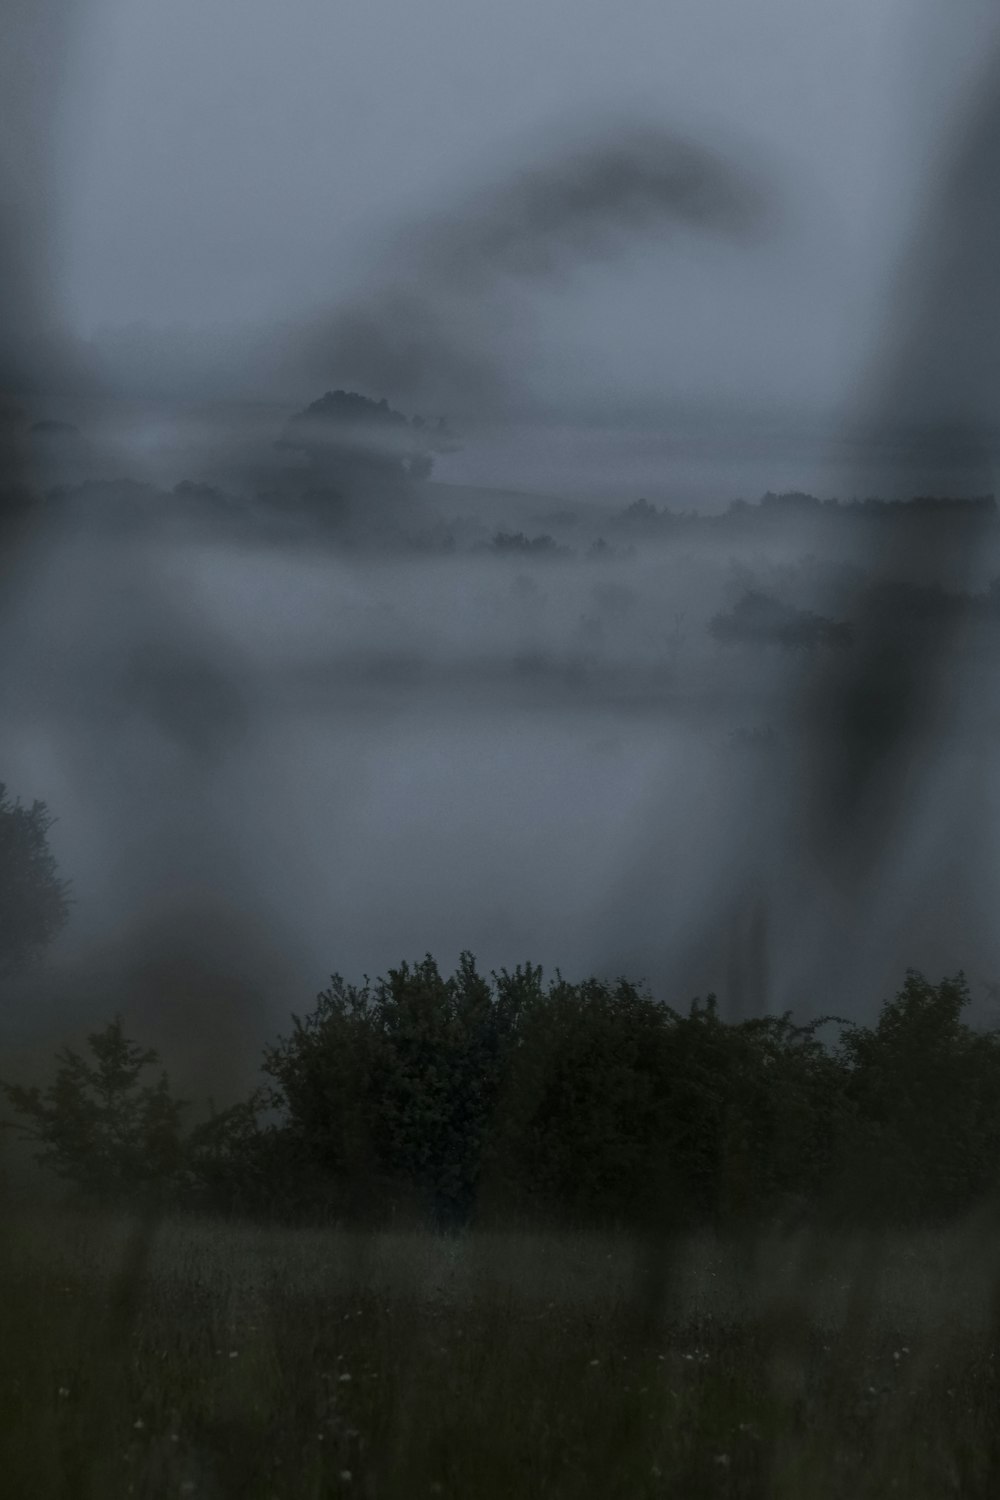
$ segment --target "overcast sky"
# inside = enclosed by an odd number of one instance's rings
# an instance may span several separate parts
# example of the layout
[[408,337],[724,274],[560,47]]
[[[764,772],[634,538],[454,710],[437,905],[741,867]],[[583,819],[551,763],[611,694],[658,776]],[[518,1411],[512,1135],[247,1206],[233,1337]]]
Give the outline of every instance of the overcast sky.
[[[229,353],[217,365],[218,395],[245,395],[262,368],[215,329],[276,322],[343,330],[337,315],[397,307],[460,357],[496,349],[522,378],[522,408],[554,419],[532,432],[485,423],[437,476],[617,504],[645,495],[678,504],[725,505],[769,488],[897,494],[868,486],[848,452],[836,483],[815,467],[807,423],[715,420],[638,433],[621,420],[612,440],[578,419],[596,411],[622,419],[651,410],[658,398],[833,408],[863,382],[892,290],[892,268],[940,171],[948,120],[960,107],[994,24],[984,0],[76,0],[73,30],[59,28],[64,0],[14,0],[22,46],[0,53],[0,200],[21,240],[5,304],[33,349],[36,324],[16,307],[25,286],[79,335],[136,322],[188,326]],[[590,562],[542,575],[534,605],[490,556],[428,560],[211,550],[202,587],[201,542],[175,551],[126,528],[119,544],[98,526],[38,548],[24,574],[1,719],[4,776],[23,797],[50,799],[60,863],[76,883],[75,943],[225,891],[242,920],[269,910],[298,963],[374,972],[425,945],[455,954],[665,972],[675,943],[709,943],[715,903],[778,868],[775,931],[785,964],[844,974],[813,933],[826,922],[822,893],[784,891],[804,863],[785,778],[780,797],[794,859],[763,829],[772,805],[731,786],[728,730],[766,726],[742,678],[732,716],[710,729],[718,754],[698,730],[708,617],[726,602],[729,542],[700,574],[684,552],[648,579],[649,617],[609,614]],[[694,724],[647,728],[598,705],[509,714],[492,687],[494,662],[561,672],[589,642],[595,611],[612,642],[607,677],[652,651],[688,650]],[[980,181],[990,181],[994,128],[947,216],[973,255],[927,256],[929,300],[955,349],[979,354],[999,230],[970,210]],[[934,853],[938,822],[907,829],[894,961],[920,963],[939,916],[943,951],[965,888]],[[530,167],[558,210],[566,141],[664,141],[666,158],[697,165],[663,183],[641,153],[638,193],[622,202],[604,176],[587,169],[567,219],[508,186]],[[107,400],[110,422],[165,451],[160,483],[205,476],[176,433],[222,424],[217,413],[139,413]],[[344,653],[345,681],[365,684],[356,711],[333,690],[314,713],[300,643]],[[172,738],[171,718],[209,723],[216,688],[233,747],[215,758]],[[989,901],[970,904],[957,959],[996,972]],[[918,304],[899,316],[922,334],[911,346],[950,383],[961,359],[938,359],[938,328]],[[936,775],[926,803],[935,819],[981,783],[957,763]],[[762,187],[769,206],[752,234],[733,232],[734,183]],[[445,688],[405,699],[410,662],[440,671]],[[269,444],[282,427],[237,411],[239,439]],[[397,399],[391,358],[366,394]],[[304,399],[338,379],[314,362]],[[969,295],[949,297],[955,265],[973,273]],[[45,171],[47,123],[55,123],[58,170]],[[712,154],[671,157],[674,134]],[[254,641],[287,646],[287,663],[261,655]],[[523,274],[525,262],[552,261],[556,275]],[[480,707],[463,686],[483,671]],[[381,664],[404,662],[403,690]]]
[[779,210],[766,235],[749,250],[694,236],[648,235],[612,264],[587,266],[528,307],[535,388],[585,401],[648,391],[826,404],[841,397],[861,363],[932,140],[981,51],[987,11],[981,0],[950,6],[947,30],[916,0],[510,0],[489,5],[472,0],[171,0],[95,0],[80,29],[81,42],[62,110],[60,273],[62,302],[73,328],[87,336],[108,325],[234,324],[295,317],[348,300],[394,233],[431,212],[459,212],[464,191],[531,162],[555,130],[622,115],[676,129],[772,184]]

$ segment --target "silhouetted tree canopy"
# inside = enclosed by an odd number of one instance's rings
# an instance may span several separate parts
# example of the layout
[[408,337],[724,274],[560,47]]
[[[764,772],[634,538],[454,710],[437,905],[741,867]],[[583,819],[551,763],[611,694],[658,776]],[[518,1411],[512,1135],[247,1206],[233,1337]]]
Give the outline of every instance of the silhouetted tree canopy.
[[380,1221],[400,1212],[446,1225],[469,1221],[695,1225],[801,1219],[870,1225],[938,1222],[968,1212],[1000,1189],[1000,1032],[971,1028],[962,1015],[970,997],[963,975],[934,984],[912,971],[871,1027],[827,1018],[801,1026],[789,1014],[726,1022],[712,997],[677,1012],[626,979],[571,982],[528,964],[485,977],[467,952],[449,977],[430,956],[355,987],[336,975],[311,1011],[263,1053],[264,1087],[183,1136],[182,1109],[165,1078],[143,1082],[159,1060],[124,1037],[120,1019],[89,1037],[89,1059],[67,1049],[48,1088],[2,1086],[49,1166],[94,1193],[157,1190],[185,1203],[296,1217]]

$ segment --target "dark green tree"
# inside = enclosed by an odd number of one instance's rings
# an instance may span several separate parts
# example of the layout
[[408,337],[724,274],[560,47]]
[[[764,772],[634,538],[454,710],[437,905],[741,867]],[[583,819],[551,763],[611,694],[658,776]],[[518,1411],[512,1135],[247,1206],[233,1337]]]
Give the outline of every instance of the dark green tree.
[[184,1105],[172,1096],[166,1073],[149,1083],[144,1076],[160,1062],[156,1051],[142,1049],[125,1036],[121,1018],[116,1018],[101,1031],[88,1035],[89,1057],[67,1047],[57,1054],[58,1070],[46,1088],[0,1083],[0,1088],[21,1119],[12,1127],[39,1147],[38,1160],[91,1193],[110,1196],[131,1194],[141,1189],[164,1189],[179,1182],[185,1164],[180,1124]]
[[211,1109],[208,1119],[193,1128],[184,1142],[184,1168],[179,1194],[184,1202],[209,1210],[286,1217],[290,1210],[300,1213],[306,1205],[302,1193],[302,1163],[295,1158],[289,1133],[268,1117],[273,1091],[260,1087],[246,1099],[222,1110]]
[[44,803],[37,800],[27,807],[9,797],[5,785],[0,782],[0,976],[12,973],[40,956],[65,925],[69,912],[69,884],[59,878],[56,861],[49,847],[48,832],[53,822]]
[[495,1170],[505,1178],[507,1202],[524,1212],[579,1220],[628,1218],[643,1212],[659,1185],[660,1148],[667,1133],[669,1074],[668,1011],[624,978],[610,984],[594,978],[575,985],[558,976],[543,990],[540,969],[524,977],[535,980],[525,996],[498,1129]]
[[884,1003],[875,1027],[849,1027],[841,1044],[847,1071],[845,1090],[853,1109],[853,1125],[843,1169],[844,1191],[855,1210],[867,1217],[901,1222],[942,1218],[966,1211],[996,1189],[1000,1156],[1000,1036],[970,1027],[962,1017],[971,997],[963,973],[934,985],[921,974],[910,970],[899,994]]
[[294,1018],[294,1031],[265,1054],[265,1071],[277,1085],[273,1102],[285,1110],[297,1161],[318,1168],[345,1187],[345,1203],[362,1204],[378,1196],[407,1198],[445,1223],[466,1217],[477,1192],[504,1064],[505,1047],[517,1021],[508,992],[496,993],[477,972],[472,954],[463,953],[455,975],[444,979],[430,955],[414,966],[404,963],[383,979],[355,988],[336,975],[308,1018]]

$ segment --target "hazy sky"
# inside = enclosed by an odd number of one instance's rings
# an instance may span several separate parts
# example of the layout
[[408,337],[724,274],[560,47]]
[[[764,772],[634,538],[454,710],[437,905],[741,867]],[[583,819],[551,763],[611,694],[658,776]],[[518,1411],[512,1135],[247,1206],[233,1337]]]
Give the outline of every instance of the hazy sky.
[[[342,330],[352,314],[396,309],[445,348],[496,356],[519,377],[523,423],[483,422],[439,477],[600,499],[719,504],[774,488],[869,494],[849,450],[836,487],[816,475],[826,422],[802,417],[861,393],[880,341],[891,394],[911,347],[950,390],[953,369],[987,370],[996,224],[986,212],[998,125],[986,109],[970,171],[947,172],[946,130],[988,49],[986,0],[958,0],[937,20],[930,0],[514,0],[505,3],[297,0],[78,0],[73,29],[60,30],[64,0],[9,0],[18,13],[19,56],[0,55],[0,148],[0,188],[20,243],[0,249],[18,273],[0,281],[29,353],[40,340],[18,302],[53,296],[78,335],[136,321],[195,330],[174,342],[179,393],[207,394],[185,365],[215,344],[217,395],[243,397],[266,375],[266,345],[224,333],[244,323]],[[489,962],[544,961],[711,978],[703,953],[751,889],[774,884],[775,998],[816,972],[834,974],[853,916],[829,915],[820,880],[792,890],[803,856],[787,776],[775,777],[777,842],[767,800],[733,780],[728,731],[769,726],[741,668],[732,710],[723,671],[719,722],[697,720],[719,658],[707,624],[735,584],[727,539],[700,574],[685,551],[656,559],[634,610],[619,621],[586,554],[541,564],[535,592],[495,556],[261,555],[220,547],[199,584],[205,546],[93,523],[84,494],[78,530],[58,519],[24,561],[12,613],[0,729],[3,774],[21,796],[47,798],[60,818],[53,842],[79,896],[70,943],[127,939],[157,967],[161,939],[183,954],[188,916],[205,924],[205,892],[234,906],[236,944],[256,967],[258,939],[289,955],[301,993],[333,963],[356,975],[430,947],[444,958],[468,943]],[[982,777],[957,760],[932,768],[894,880],[868,926],[898,932],[878,962],[938,962],[937,952],[997,972],[991,887],[967,858],[964,885],[933,853],[943,807],[955,826],[975,825]],[[679,652],[692,685],[693,721],[639,723],[602,702],[511,713],[495,698],[494,679],[530,688],[537,657],[554,682],[590,645],[596,620],[608,683],[646,661],[669,682]],[[102,418],[142,446],[164,450],[162,484],[204,476],[199,445],[222,436],[223,416],[92,398]],[[608,182],[612,142],[643,140],[694,170],[663,182],[645,160],[631,196]],[[892,269],[935,186],[937,214],[891,339]],[[640,432],[626,421],[677,397],[720,398],[708,417]],[[270,446],[284,418],[240,407],[232,420],[241,444]],[[311,677],[295,650],[308,639],[342,667],[345,690]],[[737,187],[762,187],[769,207],[745,234],[731,228]],[[810,808],[830,777],[809,736],[800,766]],[[133,339],[133,364],[110,394],[140,397],[152,362]],[[527,523],[480,496],[483,533]],[[314,361],[298,402],[339,381]],[[629,601],[644,563],[612,558]],[[373,395],[397,400],[390,357]],[[57,135],[57,173],[45,172],[48,123]],[[883,461],[892,494],[902,482],[893,449]],[[971,882],[984,906],[952,913]],[[560,175],[577,141],[589,166]],[[758,422],[758,403],[789,409]],[[856,963],[872,956],[851,934]]]
[[61,286],[68,317],[80,333],[136,321],[200,326],[293,317],[350,297],[391,238],[430,211],[460,211],[463,191],[531,162],[553,129],[622,115],[678,129],[773,183],[780,212],[768,232],[750,251],[692,236],[651,235],[613,264],[586,267],[528,307],[535,387],[585,401],[649,390],[825,403],[843,393],[862,360],[933,133],[981,47],[985,9],[979,0],[952,6],[947,33],[929,26],[926,4],[891,0],[517,0],[487,6],[471,0],[368,0],[362,5],[319,0],[97,0],[82,27],[78,64],[62,113]]

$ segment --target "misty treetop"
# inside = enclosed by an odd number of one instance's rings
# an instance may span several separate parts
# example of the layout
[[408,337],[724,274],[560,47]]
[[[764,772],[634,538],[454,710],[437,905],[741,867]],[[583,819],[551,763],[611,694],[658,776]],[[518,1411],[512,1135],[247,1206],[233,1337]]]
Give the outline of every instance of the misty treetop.
[[411,419],[390,407],[384,397],[376,401],[359,393],[338,389],[327,393],[291,418],[277,446],[301,452],[318,477],[352,488],[378,482],[403,482],[429,479],[433,466],[433,455],[451,446],[443,417],[432,424],[418,415]]
[[126,1038],[120,1017],[88,1038],[89,1057],[67,1048],[47,1088],[1,1085],[25,1135],[41,1149],[42,1160],[87,1191],[120,1196],[155,1192],[177,1202],[294,1218],[381,1222],[398,1214],[438,1222],[656,1223],[668,1228],[794,1218],[869,1224],[932,1222],[962,1214],[996,1193],[1000,1183],[1000,1033],[974,1029],[962,1017],[970,996],[963,975],[934,984],[912,971],[871,1028],[828,1018],[800,1026],[787,1014],[727,1022],[712,996],[679,1012],[625,979],[570,981],[529,964],[483,976],[468,952],[447,977],[430,956],[354,986],[336,975],[311,1010],[263,1052],[263,1083],[249,1098],[188,1130],[156,1055]]

